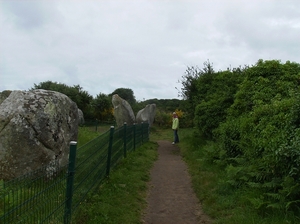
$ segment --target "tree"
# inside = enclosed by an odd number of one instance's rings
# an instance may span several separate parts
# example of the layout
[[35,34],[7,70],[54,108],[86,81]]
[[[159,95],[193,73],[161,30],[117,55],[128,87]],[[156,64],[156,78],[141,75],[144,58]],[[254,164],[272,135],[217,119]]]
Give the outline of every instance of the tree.
[[99,93],[95,98],[92,103],[94,110],[94,117],[97,119],[101,121],[105,121],[110,120],[113,118],[112,107],[109,96],[103,93]]
[[213,65],[208,61],[204,63],[204,68],[202,69],[197,68],[199,67],[195,67],[191,66],[186,68],[185,75],[182,76],[182,80],[180,81],[182,85],[182,87],[180,91],[178,91],[178,95],[183,97],[184,100],[187,100],[188,104],[187,112],[192,116],[194,115],[195,109],[197,105],[201,99],[199,99],[199,93],[198,84],[197,84],[200,77],[201,76],[205,74],[208,75],[205,77],[209,78],[211,77],[210,75],[214,74]]

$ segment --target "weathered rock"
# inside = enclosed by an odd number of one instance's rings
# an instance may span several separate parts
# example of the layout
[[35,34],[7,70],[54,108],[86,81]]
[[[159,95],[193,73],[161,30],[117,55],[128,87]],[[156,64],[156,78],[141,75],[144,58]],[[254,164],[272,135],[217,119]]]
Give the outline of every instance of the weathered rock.
[[148,126],[151,127],[154,121],[156,110],[156,104],[147,104],[146,107],[139,111],[138,112],[136,118],[136,122],[139,123],[146,122],[150,125]]
[[0,105],[0,179],[9,180],[39,168],[46,166],[46,172],[54,172],[56,168],[53,164],[64,165],[68,163],[69,142],[73,140],[77,141],[78,127],[78,109],[76,104],[65,95],[57,92],[42,90],[35,90],[31,91],[12,91]]
[[78,114],[79,118],[78,119],[78,123],[79,125],[83,125],[85,123],[84,116],[82,110],[81,111],[78,107]]
[[135,122],[135,117],[132,109],[129,103],[125,100],[118,96],[118,94],[114,94],[112,98],[112,103],[114,107],[114,116],[116,120],[116,123],[118,127],[123,126],[124,122],[126,122],[128,126],[129,125],[133,125]]

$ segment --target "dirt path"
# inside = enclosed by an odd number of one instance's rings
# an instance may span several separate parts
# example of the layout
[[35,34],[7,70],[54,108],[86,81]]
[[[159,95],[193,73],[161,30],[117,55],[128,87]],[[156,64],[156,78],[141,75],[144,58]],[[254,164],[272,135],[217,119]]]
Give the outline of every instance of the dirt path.
[[144,223],[149,224],[209,224],[211,223],[209,219],[201,210],[201,206],[191,186],[191,180],[185,163],[181,158],[178,147],[176,145],[172,145],[170,141],[158,141],[159,146],[158,150],[159,156],[152,169],[151,172],[150,191],[147,200],[148,206],[145,212]]

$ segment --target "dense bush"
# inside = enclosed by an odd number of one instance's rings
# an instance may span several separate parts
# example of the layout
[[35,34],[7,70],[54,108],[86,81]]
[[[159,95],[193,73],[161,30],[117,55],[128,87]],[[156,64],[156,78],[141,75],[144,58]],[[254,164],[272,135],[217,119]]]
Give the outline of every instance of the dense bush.
[[[213,130],[217,128],[221,122],[225,121],[226,117],[226,112],[229,107],[233,104],[234,100],[234,95],[238,89],[238,85],[243,81],[244,77],[242,69],[238,68],[231,71],[221,71],[213,74],[211,80],[208,84],[207,81],[202,82],[201,79],[206,77],[206,75],[201,76],[199,79],[199,88],[203,93],[201,99],[200,103],[197,105],[195,115],[195,120],[198,121],[198,126],[207,137],[211,138]],[[207,90],[203,92],[203,86]]]
[[[278,61],[264,61],[260,60],[256,65],[246,70],[246,77],[236,94],[234,102],[228,111],[228,117],[226,122],[220,126],[219,130],[220,138],[224,150],[227,152],[228,158],[235,158],[234,166],[227,172],[230,173],[237,169],[239,170],[235,176],[229,175],[231,183],[237,184],[253,188],[253,191],[259,190],[259,194],[249,200],[258,208],[270,208],[289,209],[296,205],[300,205],[298,199],[300,195],[300,188],[298,180],[300,176],[299,137],[299,127],[297,127],[299,112],[299,88],[300,68],[299,64],[287,62],[283,64]],[[234,126],[236,135],[228,135],[228,130],[232,131]],[[226,144],[229,142],[237,142],[238,147],[234,144]],[[238,142],[235,136],[239,136]],[[233,154],[230,152],[238,152]]]
[[256,64],[240,70],[236,73],[229,71],[210,74],[210,79],[205,79],[206,73],[197,79],[199,105],[195,108],[195,119],[198,129],[210,138],[214,137],[220,146],[215,148],[208,155],[227,170],[227,183],[232,187],[251,189],[255,193],[248,199],[258,208],[272,208],[289,210],[295,208],[300,209],[300,135],[300,92],[299,88],[300,80],[300,64],[288,62],[284,63],[276,60],[267,61],[259,60]]
[[242,68],[238,68],[230,70],[215,72],[211,63],[206,62],[203,69],[193,67],[189,67],[186,71],[186,73],[182,80],[183,85],[182,92],[189,103],[186,110],[189,114],[194,115],[194,123],[198,128],[202,134],[211,139],[213,136],[213,130],[217,128],[221,122],[225,121],[226,117],[226,110],[233,104],[234,96],[238,88],[238,86],[244,78]]

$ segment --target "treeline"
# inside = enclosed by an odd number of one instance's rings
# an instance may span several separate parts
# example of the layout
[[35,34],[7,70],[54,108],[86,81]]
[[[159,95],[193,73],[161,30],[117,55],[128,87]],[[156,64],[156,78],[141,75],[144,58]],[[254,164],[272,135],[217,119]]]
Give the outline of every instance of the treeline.
[[294,211],[299,212],[300,206],[300,96],[300,64],[288,61],[284,63],[277,60],[259,60],[256,64],[237,68],[229,68],[223,71],[214,71],[213,66],[210,62],[205,62],[203,70],[196,67],[188,67],[181,81],[182,85],[181,94],[187,101],[187,111],[193,115],[193,121],[200,135],[204,136],[206,140],[211,142],[211,147],[205,148],[204,159],[216,164],[221,169],[226,170],[222,188],[249,192],[246,197],[258,210],[277,209],[284,211]]
[[31,89],[42,89],[56,91],[65,94],[77,104],[78,108],[82,110],[85,120],[97,120],[101,122],[111,121],[114,120],[113,113],[113,107],[111,99],[114,94],[118,94],[122,98],[126,100],[131,106],[133,110],[135,115],[148,104],[156,104],[157,108],[156,119],[161,126],[166,126],[170,124],[171,115],[173,111],[177,110],[182,110],[185,106],[186,101],[177,99],[151,99],[143,101],[137,101],[135,96],[133,90],[129,88],[118,88],[109,94],[105,94],[101,92],[94,97],[86,91],[79,85],[69,86],[65,84],[51,81],[46,81],[38,84],[34,84],[34,87]]

